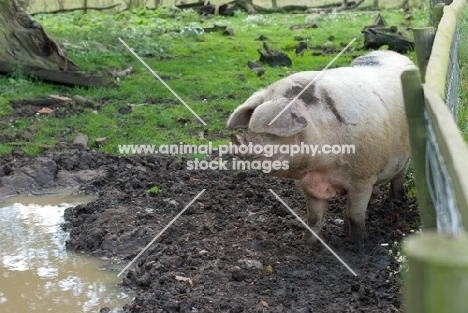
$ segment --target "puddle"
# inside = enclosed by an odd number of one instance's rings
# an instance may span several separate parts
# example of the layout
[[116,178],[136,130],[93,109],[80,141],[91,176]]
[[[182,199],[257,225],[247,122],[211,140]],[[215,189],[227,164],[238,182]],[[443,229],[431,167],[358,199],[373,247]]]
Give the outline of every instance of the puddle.
[[98,312],[100,308],[109,307],[112,312],[121,312],[124,304],[131,302],[131,297],[117,288],[116,284],[121,282],[121,278],[117,277],[117,272],[98,270],[106,267],[107,262],[65,250],[65,241],[69,236],[61,230],[60,225],[63,221],[63,213],[66,208],[77,204],[93,201],[96,197],[73,195],[73,189],[59,192],[48,192],[41,196],[24,196],[5,199],[0,205],[0,265],[0,312],[68,312]]

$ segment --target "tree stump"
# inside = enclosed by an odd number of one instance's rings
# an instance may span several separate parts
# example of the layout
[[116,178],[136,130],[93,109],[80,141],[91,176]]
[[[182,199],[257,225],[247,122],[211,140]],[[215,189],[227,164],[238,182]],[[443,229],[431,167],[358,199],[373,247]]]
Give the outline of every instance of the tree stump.
[[79,67],[69,60],[66,54],[52,38],[47,33],[39,22],[31,20],[26,13],[22,12],[17,0],[0,0],[0,74],[9,74],[17,72],[56,83],[71,85],[98,86],[112,84],[109,80],[96,75],[81,74],[77,72]]
[[[26,65],[49,70],[76,71],[80,68],[67,58],[64,52],[53,39],[49,36],[41,25],[36,21],[30,20],[26,13],[22,12],[16,0],[0,0],[0,61],[14,64],[19,62]],[[0,69],[3,72],[9,72],[9,70],[4,70]]]

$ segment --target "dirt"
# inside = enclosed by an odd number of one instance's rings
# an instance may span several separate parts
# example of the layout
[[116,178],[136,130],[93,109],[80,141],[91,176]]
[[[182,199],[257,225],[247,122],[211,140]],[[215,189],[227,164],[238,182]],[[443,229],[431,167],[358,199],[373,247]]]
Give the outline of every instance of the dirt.
[[359,275],[355,278],[329,251],[319,244],[312,246],[303,241],[304,227],[271,193],[270,188],[304,219],[305,215],[305,200],[293,181],[266,176],[253,171],[190,171],[186,169],[186,160],[169,156],[116,156],[93,151],[72,150],[67,152],[48,151],[37,157],[3,157],[0,166],[0,196],[73,184],[79,185],[82,193],[97,193],[100,197],[95,201],[66,210],[64,229],[70,232],[70,240],[65,243],[68,249],[127,264],[183,209],[203,190],[201,195],[151,246],[122,277],[121,287],[135,292],[137,297],[125,307],[124,312],[386,312],[399,312],[402,308],[398,275],[391,275],[400,268],[389,252],[395,241],[399,241],[419,219],[414,197],[402,201],[390,201],[385,193],[370,202],[367,219],[368,238],[363,244],[349,242],[341,223],[345,216],[346,198],[331,200],[324,227],[323,240]]

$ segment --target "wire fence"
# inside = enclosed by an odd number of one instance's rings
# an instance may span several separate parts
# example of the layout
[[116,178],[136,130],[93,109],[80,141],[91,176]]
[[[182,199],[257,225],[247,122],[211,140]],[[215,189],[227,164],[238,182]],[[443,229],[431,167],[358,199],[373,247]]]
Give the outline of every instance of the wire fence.
[[459,67],[459,61],[458,56],[459,42],[460,38],[459,29],[458,25],[457,25],[451,47],[450,51],[449,68],[447,76],[446,95],[446,103],[451,111],[454,118],[455,122],[457,122],[459,117],[459,104],[460,102],[458,90],[459,84],[459,74],[460,76]]
[[[426,172],[428,188],[436,211],[437,225],[438,232],[452,234],[458,234],[464,231],[461,217],[455,197],[454,187],[452,179],[448,171],[444,158],[442,157],[431,120],[426,112],[427,133],[426,156]],[[458,41],[460,37],[458,24],[457,24],[450,48],[450,54],[445,89],[445,102],[451,112],[455,123],[458,119],[459,101],[458,87],[459,81]],[[433,9],[440,1],[431,0],[431,5]],[[445,1],[447,5],[453,1]],[[431,22],[435,23],[433,17]]]

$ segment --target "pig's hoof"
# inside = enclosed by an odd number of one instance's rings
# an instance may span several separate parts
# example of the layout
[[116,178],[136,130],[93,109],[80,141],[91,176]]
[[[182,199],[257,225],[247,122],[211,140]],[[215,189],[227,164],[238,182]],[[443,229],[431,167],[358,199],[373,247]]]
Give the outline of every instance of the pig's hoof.
[[363,243],[366,239],[367,235],[365,231],[353,231],[355,232],[351,232],[350,237],[351,238],[353,242],[358,243]]
[[[317,237],[310,232],[311,231],[306,230],[304,234],[304,238],[306,243],[309,245],[315,245],[318,241]],[[321,234],[316,232],[316,233],[321,239]]]
[[363,242],[365,241],[366,235],[366,229],[365,225],[363,221],[355,221],[351,219],[349,219],[349,236],[353,241],[358,243]]
[[406,195],[405,190],[403,185],[397,186],[391,183],[389,193],[389,198],[392,200],[404,200],[404,199]]

